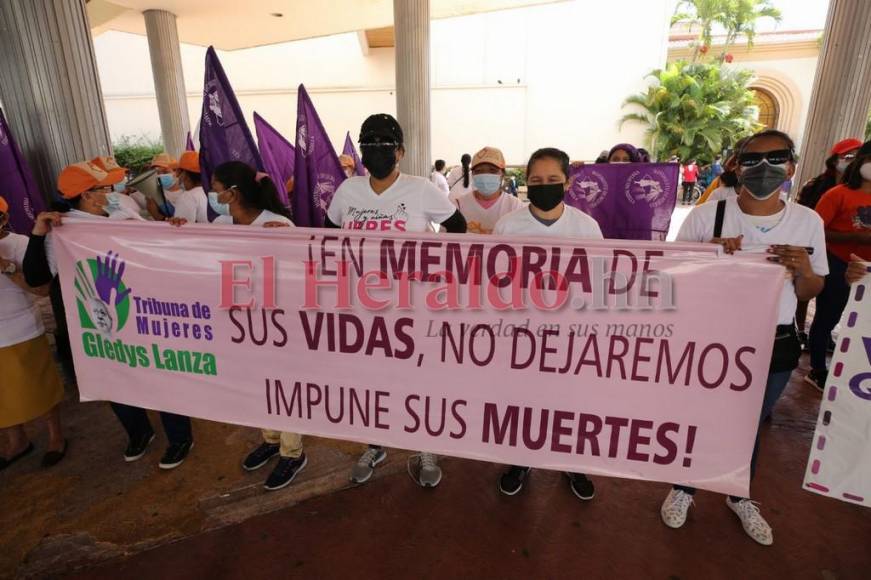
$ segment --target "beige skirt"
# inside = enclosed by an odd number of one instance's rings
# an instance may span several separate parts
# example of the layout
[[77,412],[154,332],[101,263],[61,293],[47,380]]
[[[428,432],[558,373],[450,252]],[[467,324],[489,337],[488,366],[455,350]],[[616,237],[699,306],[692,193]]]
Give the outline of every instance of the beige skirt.
[[0,429],[25,423],[45,414],[63,399],[64,392],[62,383],[50,350],[49,344],[44,334],[31,340],[10,346],[0,348]]

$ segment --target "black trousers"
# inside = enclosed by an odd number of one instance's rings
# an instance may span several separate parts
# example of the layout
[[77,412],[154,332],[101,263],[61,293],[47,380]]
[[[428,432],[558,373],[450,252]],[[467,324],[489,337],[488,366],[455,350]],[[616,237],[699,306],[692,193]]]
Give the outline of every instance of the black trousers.
[[683,202],[686,203],[692,201],[692,193],[695,186],[696,182],[689,182],[685,181],[682,183],[683,191]]
[[827,255],[830,273],[826,276],[824,288],[815,300],[815,311],[813,321],[810,328],[808,346],[810,352],[811,368],[815,370],[826,370],[826,356],[831,334],[841,317],[849,298],[850,288],[845,279],[845,274],[847,263],[830,253]]
[[[154,432],[149,420],[145,409],[118,403],[112,402],[111,407],[131,440]],[[160,417],[165,433],[170,444],[179,444],[192,441],[191,421],[189,417],[160,411]]]

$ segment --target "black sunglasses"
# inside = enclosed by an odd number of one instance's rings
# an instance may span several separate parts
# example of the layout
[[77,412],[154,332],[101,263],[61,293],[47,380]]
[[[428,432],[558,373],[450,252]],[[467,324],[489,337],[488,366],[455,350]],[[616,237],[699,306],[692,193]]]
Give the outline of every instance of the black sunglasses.
[[793,152],[789,149],[776,150],[765,152],[746,152],[738,154],[737,162],[739,166],[746,168],[753,167],[765,161],[772,165],[782,165],[794,159]]

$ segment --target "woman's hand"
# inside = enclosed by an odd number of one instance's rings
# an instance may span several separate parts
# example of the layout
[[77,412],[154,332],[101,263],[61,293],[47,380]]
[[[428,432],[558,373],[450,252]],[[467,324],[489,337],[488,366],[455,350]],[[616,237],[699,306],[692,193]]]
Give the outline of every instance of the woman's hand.
[[809,254],[804,247],[785,245],[772,245],[766,252],[775,255],[768,257],[768,260],[774,262],[784,265],[793,277],[808,277],[814,275],[810,262]]
[[179,227],[189,222],[186,218],[176,217],[172,217],[167,220],[166,221],[173,226],[178,227]]
[[62,225],[62,218],[60,212],[41,212],[37,217],[32,232],[33,235],[44,236],[48,234],[53,227],[58,227]]
[[857,282],[867,275],[869,272],[869,268],[860,257],[854,254],[851,254],[847,269],[845,273],[845,277],[848,284],[852,284]]
[[730,255],[741,249],[741,244],[743,239],[743,235],[731,238],[714,238],[709,242],[723,246],[725,252]]
[[290,227],[289,224],[283,222],[277,221],[272,221],[264,223],[263,227],[266,228]]
[[157,204],[154,200],[150,198],[146,198],[146,208],[148,212],[155,221],[162,221],[166,220],[166,216],[161,212]]

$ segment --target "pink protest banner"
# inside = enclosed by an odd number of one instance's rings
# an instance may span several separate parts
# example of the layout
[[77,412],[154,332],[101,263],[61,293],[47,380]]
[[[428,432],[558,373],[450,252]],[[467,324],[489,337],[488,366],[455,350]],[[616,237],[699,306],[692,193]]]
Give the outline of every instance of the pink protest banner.
[[189,225],[183,227],[125,222],[98,224],[67,221],[56,233],[61,281],[81,394],[87,400],[105,399],[214,420],[503,463],[684,484],[736,495],[748,495],[750,459],[769,362],[783,270],[758,256],[744,259],[719,257],[716,246],[635,241],[583,241],[441,235]]

